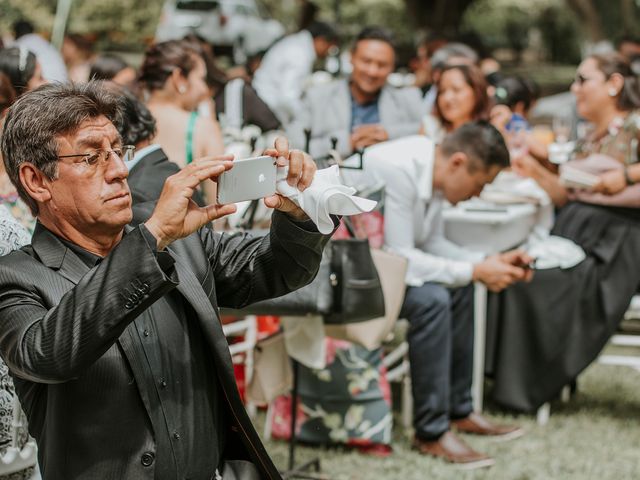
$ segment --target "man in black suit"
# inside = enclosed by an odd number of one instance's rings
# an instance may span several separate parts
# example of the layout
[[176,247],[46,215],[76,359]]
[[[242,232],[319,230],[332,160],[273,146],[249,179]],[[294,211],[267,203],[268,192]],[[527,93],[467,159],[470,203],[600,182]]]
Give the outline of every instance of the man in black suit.
[[[133,205],[150,201],[156,201],[159,197],[166,179],[180,170],[179,166],[175,163],[170,161],[160,145],[152,142],[156,132],[156,121],[147,107],[130,92],[124,89],[109,86],[106,88],[112,88],[119,97],[121,115],[116,120],[115,125],[125,145],[133,145],[137,148],[134,158],[126,165],[129,170],[127,181],[131,194]],[[191,198],[199,205],[204,206],[204,200],[200,191],[196,190]]]
[[[255,474],[241,478],[280,478],[249,419],[238,394],[228,348],[218,317],[218,306],[241,308],[255,301],[283,294],[309,282],[317,270],[327,237],[319,234],[303,212],[287,199],[276,195],[264,199],[266,205],[275,209],[272,228],[265,237],[221,234],[202,226],[235,210],[233,205],[196,206],[191,200],[194,189],[203,181],[211,181],[233,166],[229,157],[196,161],[168,179],[149,219],[133,228],[126,226],[133,218],[120,137],[112,121],[119,115],[116,98],[97,83],[81,85],[50,84],[21,97],[7,115],[2,140],[2,153],[10,178],[39,219],[31,244],[0,259],[0,352],[10,370],[32,434],[38,443],[40,468],[45,479],[211,479],[226,476],[225,467],[244,465]],[[282,165],[289,163],[289,183],[305,189],[315,174],[315,163],[301,152],[289,151],[286,139],[279,139],[270,153]]]

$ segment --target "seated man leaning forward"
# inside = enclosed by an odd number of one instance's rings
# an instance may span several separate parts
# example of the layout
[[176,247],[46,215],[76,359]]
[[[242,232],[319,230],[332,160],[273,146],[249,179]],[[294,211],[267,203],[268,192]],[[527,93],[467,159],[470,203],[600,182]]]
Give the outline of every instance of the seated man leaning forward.
[[[280,295],[310,282],[317,270],[327,237],[318,233],[301,210],[278,194],[265,199],[266,205],[275,209],[271,233],[262,238],[214,233],[208,226],[212,220],[234,212],[235,205],[198,206],[190,199],[199,183],[208,179],[213,180],[232,166],[231,156],[198,160],[168,179],[150,218],[131,229],[132,209],[121,140],[112,122],[118,115],[117,100],[97,83],[75,85],[51,84],[24,96],[13,106],[7,116],[2,139],[2,154],[11,179],[39,219],[31,244],[0,259],[0,353],[8,365],[38,447],[39,466],[45,479],[210,479],[244,459],[253,463],[255,476],[240,478],[280,478],[246,413],[236,387],[228,347],[218,318],[218,306],[241,307],[257,300]],[[289,164],[289,183],[305,190],[316,173],[313,161],[301,152],[289,151],[286,139],[278,139],[275,150],[268,152],[281,164]]]
[[[445,201],[455,204],[479,194],[485,184],[492,181],[500,170],[509,165],[509,153],[499,132],[486,122],[475,122],[464,125],[446,137],[440,146],[423,137],[413,137],[372,147],[365,159],[365,174],[385,182],[385,244],[394,251],[408,258],[407,291],[400,315],[411,323],[408,336],[414,406],[415,448],[422,453],[440,457],[468,468],[488,466],[494,462],[491,458],[475,451],[449,430],[451,426],[460,432],[511,438],[523,433],[519,428],[493,425],[488,419],[472,411],[471,389],[473,364],[473,281],[483,282],[491,291],[499,291],[516,281],[529,279],[530,273],[525,267],[531,260],[524,252],[514,251],[487,257],[464,249],[445,239],[442,210]],[[412,158],[403,158],[398,153],[401,148],[412,148]]]

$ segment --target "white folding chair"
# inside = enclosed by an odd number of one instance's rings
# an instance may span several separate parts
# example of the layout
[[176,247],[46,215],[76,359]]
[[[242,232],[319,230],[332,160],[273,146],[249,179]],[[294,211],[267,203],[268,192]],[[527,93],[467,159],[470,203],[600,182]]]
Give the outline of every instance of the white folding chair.
[[[640,330],[636,332],[628,332],[623,330],[620,333],[613,335],[608,344],[613,346],[637,348],[636,354],[628,354],[622,355],[604,354],[599,357],[598,362],[605,365],[622,366],[630,367],[640,372]],[[625,314],[625,321],[636,321],[640,320],[640,294],[633,297],[628,310]]]
[[21,429],[26,429],[26,417],[23,412],[17,396],[14,396],[12,408],[13,414],[11,429],[11,444],[0,457],[0,476],[8,475],[37,465],[37,448],[35,440],[30,437],[28,441],[22,448],[19,445],[19,433]]
[[[223,332],[228,339],[241,336],[244,338],[241,342],[229,343],[229,347],[233,363],[244,366],[245,380],[245,385],[249,385],[253,371],[253,355],[257,340],[257,323],[255,315],[249,315],[241,319],[223,326]],[[249,414],[252,418],[256,415],[256,406],[250,403],[245,406]]]

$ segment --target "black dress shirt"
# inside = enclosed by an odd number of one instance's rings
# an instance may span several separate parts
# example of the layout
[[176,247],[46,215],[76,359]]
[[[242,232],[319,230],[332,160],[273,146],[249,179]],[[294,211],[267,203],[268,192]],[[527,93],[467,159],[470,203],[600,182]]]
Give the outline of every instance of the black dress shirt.
[[[143,312],[134,322],[138,336],[137,340],[146,360],[145,384],[137,387],[146,390],[155,401],[150,420],[153,428],[157,449],[155,471],[155,479],[209,479],[219,465],[224,447],[224,418],[222,414],[214,362],[207,352],[200,327],[187,319],[196,315],[188,311],[191,307],[177,290],[172,290]],[[142,224],[141,231],[150,248],[155,251],[161,268],[168,269],[173,266],[173,260],[167,252],[158,252],[155,238]],[[90,269],[95,266],[103,259],[58,236]]]

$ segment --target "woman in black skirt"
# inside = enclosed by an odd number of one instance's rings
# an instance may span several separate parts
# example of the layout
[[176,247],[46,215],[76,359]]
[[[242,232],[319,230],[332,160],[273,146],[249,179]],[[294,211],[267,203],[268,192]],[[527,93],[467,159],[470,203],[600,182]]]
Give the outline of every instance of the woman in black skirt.
[[493,399],[503,406],[520,411],[533,411],[554,397],[596,358],[618,326],[640,284],[640,193],[638,162],[638,147],[640,136],[640,94],[639,81],[626,60],[615,53],[590,56],[581,63],[571,89],[576,97],[578,114],[592,124],[592,131],[578,143],[571,162],[572,166],[600,175],[600,181],[592,191],[566,189],[557,176],[529,157],[511,159],[517,173],[533,178],[545,189],[559,209],[552,234],[570,239],[584,249],[587,258],[571,269],[539,270],[530,284],[517,284],[491,299],[488,330],[487,371],[494,380]]

